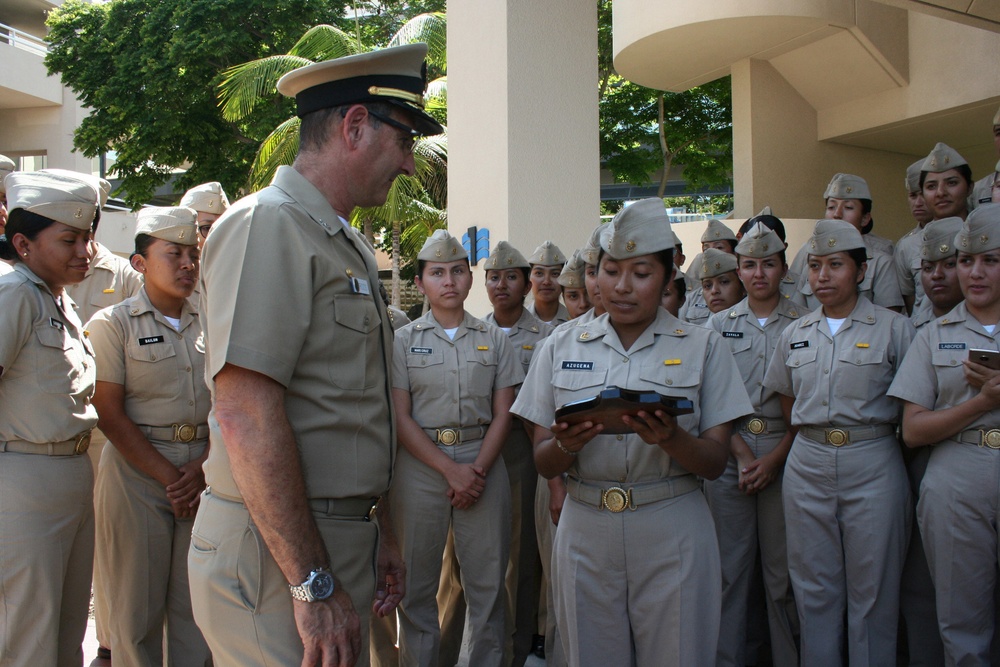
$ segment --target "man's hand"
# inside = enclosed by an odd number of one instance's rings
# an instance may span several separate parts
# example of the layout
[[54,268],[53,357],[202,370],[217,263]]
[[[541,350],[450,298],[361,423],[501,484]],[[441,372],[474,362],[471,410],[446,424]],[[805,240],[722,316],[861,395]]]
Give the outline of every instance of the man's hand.
[[383,618],[393,612],[400,603],[405,594],[405,565],[397,546],[394,541],[390,544],[388,540],[384,539],[380,541],[377,565],[377,577],[375,598],[372,609],[374,614]]
[[335,592],[329,599],[323,601],[307,602],[293,600],[293,608],[296,625],[304,647],[304,654],[301,667],[353,667],[360,654],[360,621],[349,596],[340,586],[338,582]]

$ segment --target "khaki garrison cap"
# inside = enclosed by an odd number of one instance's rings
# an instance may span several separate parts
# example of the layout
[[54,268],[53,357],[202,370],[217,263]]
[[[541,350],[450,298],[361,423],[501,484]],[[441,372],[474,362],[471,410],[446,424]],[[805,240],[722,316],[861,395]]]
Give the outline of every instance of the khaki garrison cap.
[[907,169],[905,183],[907,194],[917,192],[921,190],[920,181],[921,170],[924,160],[923,158],[910,165]]
[[511,245],[505,241],[500,241],[495,247],[484,263],[484,270],[499,270],[511,268],[530,268],[529,263],[519,251]]
[[719,220],[711,219],[708,223],[707,227],[701,238],[701,242],[705,243],[723,240],[729,240],[736,241],[736,235],[731,229]]
[[981,205],[972,211],[962,226],[955,239],[957,250],[971,254],[978,254],[1000,248],[1000,204],[990,203]]
[[564,266],[557,280],[558,284],[564,287],[571,288],[577,288],[585,286],[584,275],[586,264],[582,258],[582,250],[577,250],[573,254],[569,261]]
[[833,176],[826,189],[823,196],[824,200],[832,197],[839,199],[860,199],[871,200],[872,198],[867,182],[859,176],[841,173],[838,173]]
[[147,207],[140,210],[137,216],[136,237],[143,234],[174,243],[185,245],[197,245],[197,212],[190,208],[184,207]]
[[109,181],[103,178],[90,174],[68,170],[55,168],[47,168],[39,170],[40,172],[49,173],[77,178],[85,181],[94,186],[98,193],[100,205],[103,208],[107,201],[112,187]]
[[229,207],[230,203],[220,183],[216,182],[210,182],[193,187],[185,193],[180,201],[179,206],[187,207],[199,212],[221,215]]
[[964,221],[958,217],[949,217],[927,223],[922,232],[921,252],[920,256],[922,260],[933,262],[950,257],[954,257],[957,252],[955,241],[957,235],[961,230]]
[[566,257],[558,247],[550,241],[545,241],[539,245],[528,259],[530,266],[541,266],[545,267],[562,266],[567,262]]
[[37,171],[38,172],[14,172],[6,176],[5,180],[8,210],[23,209],[80,230],[91,230],[98,207],[98,192],[92,183],[81,177]]
[[416,123],[416,130],[423,135],[436,135],[443,131],[442,125],[425,111],[423,95],[426,87],[426,63],[427,44],[415,43],[320,62],[299,68],[287,73],[278,80],[277,89],[283,95],[296,98],[298,116],[302,117],[317,110],[348,104],[376,102],[389,103],[406,111]]
[[825,219],[817,221],[812,235],[808,242],[808,255],[823,256],[839,252],[866,248],[860,231],[851,224],[842,220]]
[[928,155],[922,164],[921,171],[932,173],[941,173],[968,163],[959,153],[949,146],[939,141]]
[[610,224],[600,223],[593,231],[587,243],[581,250],[581,256],[584,262],[591,266],[597,266],[601,249],[601,238],[608,233],[612,226]]
[[15,171],[16,165],[13,160],[4,155],[0,154],[0,194],[5,192],[4,180],[7,175]]
[[714,248],[708,248],[702,254],[701,270],[699,277],[700,279],[712,278],[726,273],[736,271],[738,266],[737,257],[731,254]]
[[637,201],[618,212],[609,224],[611,228],[608,234],[600,236],[603,250],[616,260],[656,253],[665,250],[672,250],[675,246],[676,242],[663,201],[657,197]]
[[461,260],[468,260],[468,254],[459,240],[451,236],[446,230],[440,229],[434,232],[425,242],[417,256],[418,260],[441,262],[451,262]]
[[735,250],[736,254],[740,256],[754,258],[762,258],[777,254],[786,249],[778,234],[759,220],[741,239]]

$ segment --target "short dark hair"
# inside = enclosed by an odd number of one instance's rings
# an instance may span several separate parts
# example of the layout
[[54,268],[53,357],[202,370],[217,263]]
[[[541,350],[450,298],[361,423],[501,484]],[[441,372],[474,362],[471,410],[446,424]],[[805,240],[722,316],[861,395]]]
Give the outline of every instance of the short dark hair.
[[149,248],[155,240],[155,238],[147,234],[140,234],[135,237],[135,248],[132,255],[139,255],[147,258],[148,247]]
[[866,248],[855,248],[847,251],[847,255],[853,260],[859,269],[862,264],[867,262],[868,256]]
[[[301,120],[299,134],[299,144],[300,150],[317,150],[323,147],[329,138],[329,133],[335,118],[343,119],[355,103],[350,103],[322,109],[306,114]],[[370,111],[388,116],[393,108],[399,108],[383,102],[371,102],[361,105]],[[368,117],[374,128],[379,127],[381,123],[379,119],[373,116]]]
[[13,245],[13,237],[17,234],[21,234],[33,242],[43,230],[56,223],[52,219],[24,209],[18,208],[9,212],[4,234],[4,240],[0,241],[0,259],[9,260],[19,259],[17,252]]

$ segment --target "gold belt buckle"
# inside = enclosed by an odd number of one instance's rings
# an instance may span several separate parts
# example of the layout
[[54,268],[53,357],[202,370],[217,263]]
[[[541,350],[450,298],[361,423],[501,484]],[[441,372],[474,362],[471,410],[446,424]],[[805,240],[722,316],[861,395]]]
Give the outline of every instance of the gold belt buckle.
[[981,431],[981,445],[993,449],[1000,449],[1000,429],[989,429],[991,430]]
[[91,431],[86,431],[79,434],[76,439],[74,449],[74,454],[79,455],[85,453],[89,448],[91,440]]
[[456,429],[450,428],[439,429],[437,434],[439,443],[446,446],[451,446],[457,443],[459,439],[459,435]]
[[613,487],[602,491],[601,505],[613,513],[619,513],[631,506],[631,490],[627,491],[619,487]]
[[765,423],[762,419],[758,418],[752,418],[747,424],[747,429],[751,434],[758,435],[764,433],[766,427]]
[[188,443],[195,439],[196,433],[196,427],[191,424],[174,424],[174,440],[179,442]]
[[838,447],[848,444],[850,439],[848,432],[843,429],[835,428],[837,429],[831,429],[827,431],[827,442],[831,445]]

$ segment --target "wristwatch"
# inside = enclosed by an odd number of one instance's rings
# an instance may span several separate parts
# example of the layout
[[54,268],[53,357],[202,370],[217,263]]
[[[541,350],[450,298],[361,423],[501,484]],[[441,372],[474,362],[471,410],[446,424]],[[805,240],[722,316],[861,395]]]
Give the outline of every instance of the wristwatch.
[[325,600],[332,596],[335,589],[335,580],[327,567],[320,567],[310,572],[309,576],[301,585],[288,585],[293,599],[306,602],[312,602]]

